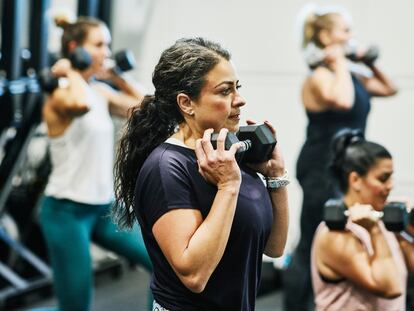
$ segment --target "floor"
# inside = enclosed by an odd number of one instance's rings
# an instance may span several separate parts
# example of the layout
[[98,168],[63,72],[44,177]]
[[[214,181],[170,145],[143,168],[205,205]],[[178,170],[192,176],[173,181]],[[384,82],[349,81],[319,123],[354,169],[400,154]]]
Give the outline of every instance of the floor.
[[[95,311],[115,311],[145,310],[146,306],[146,285],[149,280],[149,274],[145,271],[139,268],[126,268],[120,277],[115,278],[107,276],[102,276],[97,279],[93,309]],[[274,290],[269,293],[263,295],[258,298],[256,306],[256,311],[277,311],[281,310],[282,294],[281,290]],[[23,308],[13,309],[14,310],[25,310],[38,309],[35,311],[46,310],[41,307],[50,307],[56,305],[56,300],[53,298],[26,304]]]

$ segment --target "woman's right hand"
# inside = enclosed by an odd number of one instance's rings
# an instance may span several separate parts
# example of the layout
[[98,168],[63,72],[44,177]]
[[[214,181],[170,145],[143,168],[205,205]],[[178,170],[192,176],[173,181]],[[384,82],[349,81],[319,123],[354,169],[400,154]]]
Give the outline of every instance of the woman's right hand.
[[214,149],[210,140],[213,129],[206,129],[202,139],[197,139],[195,149],[200,174],[201,174],[207,182],[217,185],[218,190],[228,188],[235,189],[239,189],[241,181],[241,172],[235,158],[235,154],[238,148],[240,148],[240,144],[238,143],[233,144],[229,150],[225,150],[225,140],[228,130],[224,128],[220,130],[217,140],[217,149]]
[[362,204],[356,203],[348,209],[349,213],[349,217],[351,221],[363,227],[369,231],[378,223],[378,217],[374,214],[374,210],[372,206],[368,204]]
[[69,60],[65,58],[61,58],[63,59],[60,59],[52,66],[51,71],[56,77],[66,77],[68,73],[73,69]]

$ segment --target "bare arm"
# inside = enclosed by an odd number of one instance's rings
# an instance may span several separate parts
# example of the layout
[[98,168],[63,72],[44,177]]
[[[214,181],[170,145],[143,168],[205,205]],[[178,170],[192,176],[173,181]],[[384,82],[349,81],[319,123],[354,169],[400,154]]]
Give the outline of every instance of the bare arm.
[[222,128],[217,143],[217,150],[213,149],[210,142],[210,136],[213,130],[211,129],[205,132],[203,139],[196,142],[196,153],[199,165],[199,170],[203,177],[210,182],[217,185],[217,192],[208,215],[204,220],[198,210],[185,210],[181,209],[170,211],[157,220],[152,229],[154,235],[161,249],[178,277],[189,290],[198,293],[203,291],[211,275],[222,258],[229,236],[236,207],[241,180],[241,174],[234,155],[239,146],[235,143],[228,152],[224,150],[224,140],[228,131]]
[[370,67],[374,75],[373,77],[367,78],[362,79],[364,85],[368,92],[374,96],[381,96],[385,97],[395,95],[398,91],[396,86],[387,75],[382,72],[377,66],[373,65],[374,66]]
[[238,187],[229,187],[218,190],[210,211],[207,217],[203,220],[201,214],[198,210],[174,210],[162,216],[153,226],[153,233],[164,254],[177,275],[185,286],[192,291],[198,293],[203,291],[211,275],[214,271],[222,257],[228,240],[232,224],[236,206],[238,194]]
[[347,279],[357,285],[377,295],[387,298],[394,298],[401,295],[404,284],[401,284],[397,267],[387,243],[378,225],[374,225],[369,232],[371,237],[374,253],[370,257],[367,252],[359,240],[349,232],[341,232],[329,231],[327,228],[319,233],[315,239],[315,244],[319,271],[323,271],[323,266],[333,271],[339,276]]
[[135,86],[133,82],[124,75],[120,76],[113,74],[111,76],[111,80],[119,89],[119,91],[115,90],[108,86],[104,86],[103,84],[99,85],[98,88],[108,101],[111,114],[122,117],[128,117],[129,115],[130,109],[139,105],[144,97],[144,94]]
[[[271,231],[265,248],[264,253],[270,257],[278,257],[282,256],[286,245],[289,221],[288,198],[288,192],[286,187],[281,188],[269,191],[270,198],[272,203],[273,218]],[[275,177],[282,176],[285,172],[285,165],[280,146],[279,141],[273,151],[271,159],[266,162],[254,165],[252,164],[248,165],[256,171],[267,177]],[[269,127],[275,137],[276,137],[276,129],[267,121],[263,122]],[[248,124],[254,124],[255,122],[251,120],[247,120]]]
[[346,110],[351,109],[354,99],[354,89],[351,76],[345,61],[341,59],[331,66],[331,70],[324,67],[319,67],[314,73],[310,80],[310,91],[314,96],[315,102],[319,104],[323,108],[330,108]]
[[[401,249],[403,253],[407,268],[409,272],[414,273],[414,244],[410,241],[408,241],[401,236],[402,235],[397,235]],[[409,224],[406,229],[408,236],[409,234],[412,238],[414,235],[414,227],[410,224]]]
[[65,117],[75,117],[83,115],[89,111],[89,107],[87,103],[87,91],[88,85],[79,72],[72,70],[68,70],[65,75],[67,80],[68,80],[67,87],[63,88],[58,87],[48,98],[48,102],[50,105],[56,112]]
[[354,100],[354,89],[350,72],[344,55],[344,51],[342,47],[338,45],[333,45],[323,49],[324,57],[324,62],[326,66],[321,66],[317,68],[304,86],[303,93],[303,99],[305,107],[309,110],[314,111],[322,111],[330,108],[337,109],[347,110],[352,107]]
[[64,76],[67,80],[66,87],[59,87],[52,92],[46,99],[45,103],[43,106],[43,118],[47,125],[49,136],[54,137],[62,135],[73,120],[74,118],[79,117],[85,114],[89,111],[89,106],[87,102],[87,91],[88,85],[79,72],[70,69],[70,63],[66,60],[62,59],[51,70],[56,70],[60,76]]
[[273,211],[273,219],[271,232],[267,243],[265,249],[264,253],[271,257],[279,257],[283,255],[283,254],[287,239],[289,221],[288,198],[288,192],[286,187],[283,187],[276,190],[270,191],[270,195],[272,203]]

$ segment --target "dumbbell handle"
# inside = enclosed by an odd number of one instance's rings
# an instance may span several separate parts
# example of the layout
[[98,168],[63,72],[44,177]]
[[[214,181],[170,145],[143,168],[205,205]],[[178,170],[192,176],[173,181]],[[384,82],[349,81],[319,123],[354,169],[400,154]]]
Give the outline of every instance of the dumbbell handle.
[[250,149],[252,145],[252,143],[250,139],[246,139],[248,140],[243,140],[238,142],[242,145],[238,148],[237,153],[239,153],[244,152]]
[[[371,211],[373,218],[377,219],[377,220],[381,219],[384,215],[384,212],[380,211],[372,210],[374,211]],[[345,216],[349,217],[350,215],[350,214],[349,210],[345,210],[344,213]]]

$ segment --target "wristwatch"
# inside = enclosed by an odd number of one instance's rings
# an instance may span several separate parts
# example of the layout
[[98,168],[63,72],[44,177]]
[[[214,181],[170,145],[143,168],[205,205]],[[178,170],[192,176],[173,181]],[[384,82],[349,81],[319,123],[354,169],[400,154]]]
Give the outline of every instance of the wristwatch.
[[267,189],[271,190],[276,189],[287,186],[290,182],[287,169],[285,172],[283,176],[277,177],[265,177],[264,180],[266,181],[266,185]]

